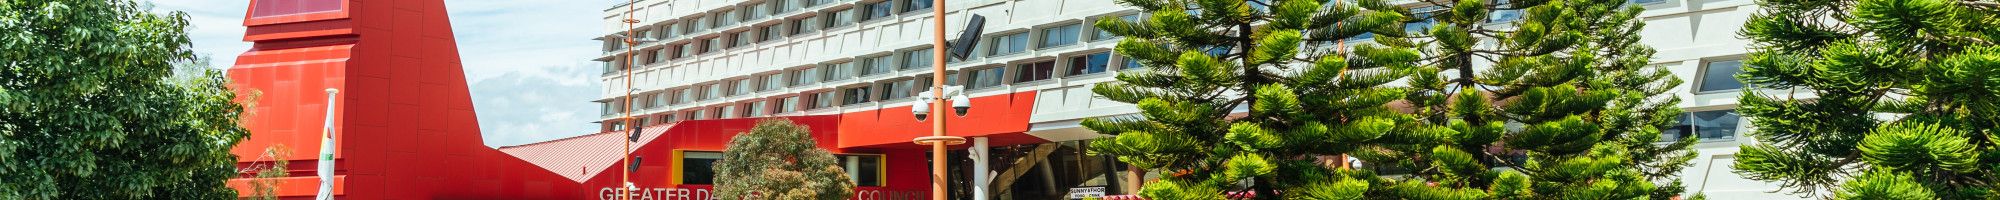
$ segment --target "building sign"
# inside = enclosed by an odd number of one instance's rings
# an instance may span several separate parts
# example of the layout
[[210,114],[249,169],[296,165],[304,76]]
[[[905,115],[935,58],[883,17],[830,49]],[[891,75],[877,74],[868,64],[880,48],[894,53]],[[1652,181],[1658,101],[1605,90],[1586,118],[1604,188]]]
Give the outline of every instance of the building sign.
[[1067,198],[1070,199],[1098,198],[1103,198],[1105,195],[1105,187],[1081,187],[1079,188],[1070,188]]
[[[648,188],[642,187],[632,191],[632,200],[713,200],[721,198],[715,196],[711,189],[705,186],[698,186],[687,188],[678,188],[658,187]],[[922,191],[895,191],[880,189],[861,188],[863,189],[856,189],[852,200],[919,200],[928,198],[927,193]],[[599,189],[597,197],[601,200],[619,200],[619,190],[615,187],[604,187]],[[1102,193],[1100,187],[1099,197]]]

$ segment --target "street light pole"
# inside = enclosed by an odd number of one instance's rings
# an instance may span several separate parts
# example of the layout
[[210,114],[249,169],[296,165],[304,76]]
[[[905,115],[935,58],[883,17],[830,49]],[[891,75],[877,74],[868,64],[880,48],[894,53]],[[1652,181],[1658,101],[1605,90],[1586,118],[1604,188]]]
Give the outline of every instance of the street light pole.
[[[630,138],[634,134],[631,127],[636,127],[632,118],[634,88],[632,83],[635,59],[634,50],[638,42],[638,36],[634,34],[638,21],[632,17],[635,12],[636,0],[628,0],[626,6],[628,10],[623,19],[628,29],[622,40],[626,49],[625,56],[624,77],[626,81],[625,86],[627,92],[624,97],[624,116],[620,125],[626,133],[625,138]],[[632,187],[630,179],[630,170],[621,170],[620,195],[620,200],[630,200]],[[632,165],[631,146],[633,141],[628,139],[624,141],[624,146],[621,152],[623,165],[628,168]]]
[[930,106],[930,115],[937,116],[933,123],[931,136],[919,137],[913,140],[918,144],[932,146],[932,190],[931,194],[932,200],[945,200],[947,196],[948,181],[947,156],[947,145],[961,144],[965,142],[964,137],[946,136],[945,131],[946,111],[951,107],[946,106],[945,88],[946,74],[947,45],[945,41],[945,0],[932,0],[933,16],[933,52],[932,95],[938,101],[926,102],[931,105],[917,105],[921,106]]

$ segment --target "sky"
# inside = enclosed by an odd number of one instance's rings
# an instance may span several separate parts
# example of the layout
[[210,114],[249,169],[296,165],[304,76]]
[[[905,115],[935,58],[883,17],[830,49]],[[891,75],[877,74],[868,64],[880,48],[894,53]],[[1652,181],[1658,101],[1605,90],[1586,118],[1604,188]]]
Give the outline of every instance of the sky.
[[[486,145],[494,147],[529,143],[590,133],[597,129],[598,105],[589,101],[597,98],[599,69],[588,59],[600,55],[595,37],[602,21],[597,16],[615,2],[606,0],[445,0],[470,90]],[[215,68],[226,68],[233,64],[236,56],[252,46],[241,39],[245,29],[241,24],[249,0],[151,0],[154,12],[181,11],[187,13],[193,26],[188,30],[196,55],[211,58]]]

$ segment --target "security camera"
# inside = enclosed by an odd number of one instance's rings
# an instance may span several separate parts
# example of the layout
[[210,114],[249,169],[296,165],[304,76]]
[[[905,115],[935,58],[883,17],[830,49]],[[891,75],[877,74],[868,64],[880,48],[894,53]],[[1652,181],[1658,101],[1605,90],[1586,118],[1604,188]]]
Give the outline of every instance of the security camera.
[[927,115],[930,111],[931,104],[930,106],[928,100],[921,102],[912,106],[912,112],[915,117],[918,121],[923,121],[927,119]]
[[971,107],[968,97],[962,94],[952,97],[953,107],[956,115],[962,117],[966,115]]

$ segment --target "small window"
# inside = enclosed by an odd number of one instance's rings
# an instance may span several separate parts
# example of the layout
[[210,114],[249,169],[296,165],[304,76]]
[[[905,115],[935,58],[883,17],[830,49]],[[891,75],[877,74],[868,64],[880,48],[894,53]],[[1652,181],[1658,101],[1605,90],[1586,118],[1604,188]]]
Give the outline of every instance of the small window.
[[901,68],[902,70],[923,69],[927,69],[931,67],[933,63],[932,57],[935,55],[929,48],[922,49],[904,52],[903,57],[903,64]]
[[[927,91],[936,84],[933,84],[933,75],[927,74],[916,76],[916,84],[913,88],[917,95],[925,95],[922,91]],[[948,73],[945,78],[946,85],[960,85],[959,78],[957,73]]]
[[1068,70],[1066,76],[1074,76],[1100,73],[1106,71],[1110,55],[1110,52],[1101,52],[1082,56],[1070,57]]
[[706,39],[705,50],[701,53],[704,54],[718,52],[724,48],[724,44],[720,37],[715,37]]
[[829,12],[832,13],[826,27],[841,27],[856,24],[856,14],[855,16],[856,9],[841,9],[841,10]]
[[674,104],[689,103],[693,101],[693,92],[688,89],[680,89],[674,92],[677,96]]
[[785,81],[783,72],[778,74],[773,74],[765,75],[759,79],[762,83],[762,85],[759,89],[759,91],[772,91],[785,88]]
[[866,16],[863,21],[885,18],[892,14],[892,3],[889,1],[879,1],[881,2],[868,3],[864,6],[866,10],[864,14]]
[[739,17],[736,10],[726,10],[728,11],[723,11],[716,15],[715,20],[718,20],[715,24],[716,28],[724,27],[736,24],[740,22]]
[[760,38],[758,42],[767,42],[779,39],[784,35],[779,29],[783,26],[774,25],[772,26],[766,26],[759,28],[759,34]]
[[1697,93],[1713,92],[1735,90],[1742,88],[1744,85],[1733,76],[1741,72],[1742,64],[1740,60],[1727,60],[1725,61],[1714,61],[1704,64],[1701,79],[1697,81],[1699,83]]
[[1733,110],[1698,111],[1686,113],[1677,118],[1678,124],[1662,131],[1660,142],[1672,142],[1688,136],[1695,136],[1702,141],[1723,141],[1734,140],[1741,117]]
[[806,17],[808,18],[795,19],[790,23],[793,27],[791,34],[794,35],[809,33],[813,32],[818,30],[820,23],[817,23],[816,17]]
[[839,159],[839,163],[846,172],[848,176],[856,186],[865,187],[878,187],[883,186],[882,181],[884,178],[885,172],[883,166],[886,166],[880,155],[836,155]]
[[[1098,28],[1092,27],[1095,31],[1092,37],[1093,41],[1099,41],[1118,38],[1119,37],[1105,30]],[[1138,14],[1127,14],[1116,17],[1118,19],[1127,22],[1137,23],[1141,22]]]
[[677,162],[681,163],[679,171],[680,177],[680,184],[685,184],[708,185],[713,184],[716,173],[712,167],[721,159],[722,154],[718,152],[701,152],[687,151],[681,153],[681,157]]
[[752,43],[755,38],[751,34],[753,33],[750,31],[742,31],[734,33],[729,39],[731,42],[730,48],[733,48],[747,46]]
[[1065,46],[1074,44],[1078,41],[1080,25],[1078,24],[1071,24],[1062,26],[1054,27],[1042,30],[1041,35],[1043,39],[1040,48],[1047,48]]
[[833,107],[836,100],[836,94],[831,91],[826,92],[822,92],[813,94],[812,99],[812,103],[809,109],[816,109]]
[[842,105],[851,105],[870,102],[871,87],[864,85],[865,86],[843,89],[843,98]]
[[744,110],[743,116],[750,117],[761,117],[766,114],[765,111],[767,107],[767,101],[756,101],[749,104]]
[[793,81],[791,83],[792,86],[808,85],[818,83],[821,77],[820,72],[823,67],[812,67],[798,70],[792,72]]
[[[1523,11],[1519,9],[1507,10],[1499,10],[1491,10],[1487,23],[1500,23],[1516,21],[1523,16]],[[1493,6],[1500,7],[1513,7],[1511,2],[1507,0],[1496,0],[1497,3]]]
[[667,105],[667,100],[668,98],[666,94],[663,93],[661,94],[650,95],[649,98],[651,102],[647,108],[651,109],[661,107]]
[[855,65],[851,62],[842,62],[823,66],[821,73],[826,76],[821,79],[824,81],[836,81],[854,78],[856,72]]
[[675,59],[683,58],[692,56],[695,54],[694,50],[690,48],[691,44],[680,44],[672,46],[672,48],[676,53]]
[[691,120],[697,120],[708,119],[709,117],[707,114],[705,109],[698,109],[693,111],[688,115],[690,119]]
[[1005,67],[996,67],[994,68],[982,69],[974,72],[969,76],[967,81],[969,82],[968,89],[972,89],[994,87],[1004,84],[1004,80],[1003,82]]
[[755,91],[755,87],[757,84],[754,79],[746,78],[742,79],[735,80],[735,95],[744,95],[749,94]]
[[883,55],[881,56],[869,57],[863,59],[863,70],[860,75],[864,77],[881,74],[885,74],[893,70],[894,68],[888,55]]
[[659,124],[663,124],[675,122],[678,120],[674,114],[665,114],[661,115],[658,115],[657,120],[654,120],[661,123]]
[[781,99],[777,109],[777,113],[788,113],[798,111],[799,96],[794,96],[790,97],[786,97]]
[[703,100],[716,99],[722,97],[723,92],[723,88],[722,88],[720,83],[715,84],[710,84],[703,86],[705,89]]
[[738,106],[734,105],[728,105],[719,108],[714,112],[719,114],[718,119],[726,119],[737,118],[738,116],[736,112]]
[[931,0],[902,0],[904,5],[904,12],[910,12],[930,10],[932,2]]
[[1014,82],[1017,83],[1037,81],[1044,80],[1052,78],[1054,67],[1054,61],[1043,61],[1039,62],[1017,65],[1018,71],[1019,72]]
[[880,88],[884,89],[881,95],[881,100],[893,100],[911,97],[916,91],[912,90],[916,79],[905,79],[896,81],[884,82]]
[[652,52],[652,56],[653,60],[652,63],[662,63],[667,61],[672,58],[672,54],[674,50],[666,49],[658,50]]
[[1022,52],[1026,50],[1029,43],[1029,39],[1027,33],[1013,33],[994,37],[989,52],[989,56],[996,56],[1009,55]]

